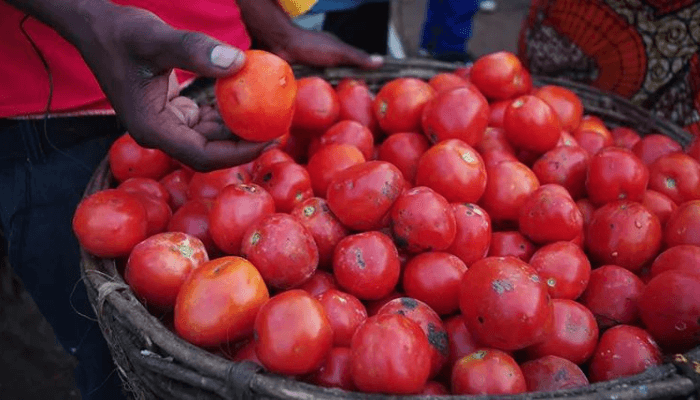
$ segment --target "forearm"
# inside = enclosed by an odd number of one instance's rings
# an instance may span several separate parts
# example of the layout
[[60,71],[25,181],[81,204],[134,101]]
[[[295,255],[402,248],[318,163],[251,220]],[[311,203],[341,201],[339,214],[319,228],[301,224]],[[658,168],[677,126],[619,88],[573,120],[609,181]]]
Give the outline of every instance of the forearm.
[[290,18],[275,0],[239,0],[238,3],[241,10],[242,16],[251,35],[262,44],[267,47],[275,49],[281,49],[286,48],[293,34],[294,30],[298,29],[293,23]]

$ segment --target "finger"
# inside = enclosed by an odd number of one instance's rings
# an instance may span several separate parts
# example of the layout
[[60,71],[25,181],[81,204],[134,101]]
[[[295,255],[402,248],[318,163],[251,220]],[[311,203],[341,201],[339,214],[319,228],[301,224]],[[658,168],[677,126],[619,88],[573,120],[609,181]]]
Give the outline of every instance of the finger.
[[195,126],[200,120],[200,110],[196,103],[192,99],[182,96],[178,96],[169,101],[166,105],[178,118],[189,127]]
[[174,70],[172,70],[169,75],[168,85],[167,100],[171,100],[179,95],[180,89],[179,80],[178,82],[177,76]]

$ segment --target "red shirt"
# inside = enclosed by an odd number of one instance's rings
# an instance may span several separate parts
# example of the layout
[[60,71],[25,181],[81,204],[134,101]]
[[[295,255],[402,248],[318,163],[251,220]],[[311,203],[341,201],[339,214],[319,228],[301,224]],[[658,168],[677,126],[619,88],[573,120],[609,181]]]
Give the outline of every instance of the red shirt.
[[[0,78],[0,118],[34,116],[44,114],[49,94],[49,82],[47,73],[39,57],[19,28],[24,13],[0,0]],[[53,78],[54,90],[51,105],[51,114],[114,114],[111,108],[93,75],[76,49],[49,27],[30,17],[24,24],[25,29],[41,51],[48,62]],[[166,22],[177,28],[203,32],[215,38],[238,48],[247,49],[250,45],[250,39],[241,18],[240,10],[234,0],[119,0],[115,3],[132,5],[152,11]],[[187,74],[179,74],[181,81],[187,78]]]

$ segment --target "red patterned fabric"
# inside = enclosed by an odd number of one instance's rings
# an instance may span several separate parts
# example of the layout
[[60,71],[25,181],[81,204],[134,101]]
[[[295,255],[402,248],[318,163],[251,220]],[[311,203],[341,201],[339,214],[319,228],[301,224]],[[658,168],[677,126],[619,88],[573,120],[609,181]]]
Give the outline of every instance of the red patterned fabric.
[[607,0],[534,0],[522,30],[519,42],[519,54],[525,65],[535,74],[565,77],[629,98],[632,102],[684,127],[693,134],[700,134],[700,2],[685,0],[653,0],[649,1]]

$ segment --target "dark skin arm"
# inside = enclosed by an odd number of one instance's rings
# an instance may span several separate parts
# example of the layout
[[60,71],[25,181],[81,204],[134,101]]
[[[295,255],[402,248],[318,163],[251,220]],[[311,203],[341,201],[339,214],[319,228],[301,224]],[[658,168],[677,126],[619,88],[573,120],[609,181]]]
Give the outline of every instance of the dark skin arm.
[[[92,71],[110,102],[134,139],[143,146],[161,149],[178,160],[198,170],[210,170],[245,163],[255,158],[269,143],[251,143],[239,139],[225,128],[217,112],[210,108],[195,109],[183,99],[173,96],[176,91],[171,76],[172,68],[180,68],[204,76],[216,78],[229,75],[239,70],[246,59],[242,52],[201,33],[175,29],[148,11],[133,7],[120,6],[105,0],[6,0],[12,5],[50,26],[77,48]],[[298,56],[300,47],[289,42],[275,47],[276,35],[266,33],[258,26],[250,26],[251,31],[266,38],[261,41],[285,57],[291,61],[309,62],[315,65],[334,65],[326,60],[314,60]],[[241,6],[248,16],[255,15],[258,3],[263,9],[271,5],[285,17],[285,13],[270,0],[257,0]],[[345,59],[338,59],[338,63],[352,63]],[[253,25],[262,21],[252,17]],[[262,25],[270,27],[269,22]]]

